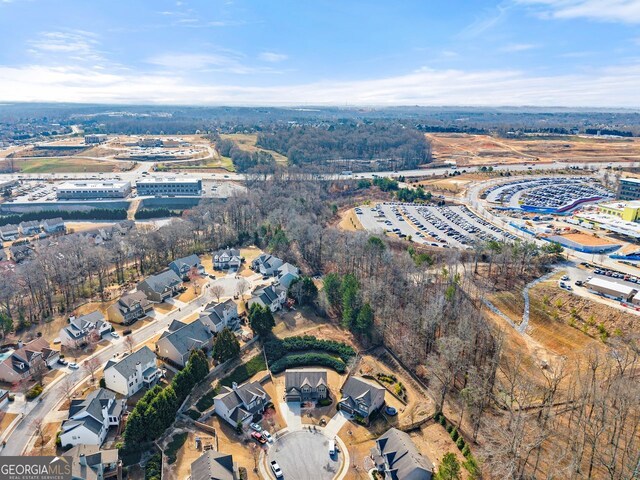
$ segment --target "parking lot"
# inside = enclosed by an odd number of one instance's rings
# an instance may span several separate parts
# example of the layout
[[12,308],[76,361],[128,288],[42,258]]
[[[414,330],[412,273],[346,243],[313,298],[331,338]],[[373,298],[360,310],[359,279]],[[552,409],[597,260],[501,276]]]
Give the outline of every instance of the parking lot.
[[300,430],[285,434],[276,440],[274,444],[269,448],[267,457],[268,462],[277,461],[283,473],[281,478],[294,480],[303,479],[331,480],[335,477],[339,470],[341,462],[342,452],[338,452],[332,456],[329,455],[329,445],[330,439],[320,430],[315,431],[307,430]]
[[465,206],[461,205],[449,206],[427,206],[414,204],[392,203],[384,203],[371,207],[358,207],[355,211],[363,227],[373,233],[381,233],[385,231],[397,235],[401,238],[411,237],[413,241],[436,247],[447,248],[470,248],[476,241],[503,240],[501,239],[515,240],[517,237],[493,225],[480,217]]

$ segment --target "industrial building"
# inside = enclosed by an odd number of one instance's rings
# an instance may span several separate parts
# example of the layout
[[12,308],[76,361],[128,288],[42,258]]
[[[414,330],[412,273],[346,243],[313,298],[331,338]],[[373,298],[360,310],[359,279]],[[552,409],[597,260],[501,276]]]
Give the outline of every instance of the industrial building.
[[621,178],[619,182],[619,186],[617,198],[621,200],[640,200],[640,178]]
[[179,178],[175,177],[151,177],[138,180],[136,183],[137,191],[139,196],[200,196],[202,193],[202,180],[198,178],[188,177]]
[[638,290],[629,286],[619,283],[599,278],[593,278],[584,284],[587,289],[596,293],[616,300],[628,302],[638,293]]
[[83,199],[91,199],[124,198],[128,197],[131,192],[131,186],[130,182],[120,181],[71,181],[63,183],[57,187],[57,198],[60,200]]
[[597,206],[598,211],[601,213],[618,217],[627,222],[637,222],[640,218],[640,201],[624,202],[620,201],[618,202],[602,203]]
[[107,141],[108,137],[106,134],[89,134],[84,136],[85,145],[86,144],[99,144],[103,143]]

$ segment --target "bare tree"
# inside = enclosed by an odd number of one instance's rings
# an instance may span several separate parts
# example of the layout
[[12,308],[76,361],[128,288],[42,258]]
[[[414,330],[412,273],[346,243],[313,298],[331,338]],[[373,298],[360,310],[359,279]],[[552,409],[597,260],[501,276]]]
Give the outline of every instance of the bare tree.
[[83,365],[83,367],[91,376],[91,380],[93,384],[95,381],[95,374],[100,367],[101,365],[99,359],[96,357],[92,357],[85,361]]
[[224,290],[222,286],[217,284],[212,286],[209,290],[214,297],[215,297],[217,302],[220,302],[220,298],[221,298],[224,292]]

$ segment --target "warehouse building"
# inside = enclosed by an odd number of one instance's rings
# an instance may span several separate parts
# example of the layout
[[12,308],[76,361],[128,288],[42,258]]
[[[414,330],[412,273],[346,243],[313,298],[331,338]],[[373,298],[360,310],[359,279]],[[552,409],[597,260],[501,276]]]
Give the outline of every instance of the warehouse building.
[[65,182],[58,186],[57,191],[57,198],[61,200],[82,199],[91,199],[124,198],[128,197],[131,192],[131,186],[130,182],[120,181],[72,181]]
[[202,193],[202,180],[197,178],[189,177],[178,178],[176,177],[151,177],[138,180],[136,183],[137,191],[139,196],[200,196]]
[[105,134],[89,134],[84,136],[85,145],[86,144],[100,144],[105,142],[108,140],[108,136]]
[[621,178],[619,182],[618,199],[623,200],[640,200],[640,178]]
[[638,293],[638,290],[626,285],[611,281],[599,278],[593,278],[584,284],[587,289],[593,292],[616,300],[628,302]]

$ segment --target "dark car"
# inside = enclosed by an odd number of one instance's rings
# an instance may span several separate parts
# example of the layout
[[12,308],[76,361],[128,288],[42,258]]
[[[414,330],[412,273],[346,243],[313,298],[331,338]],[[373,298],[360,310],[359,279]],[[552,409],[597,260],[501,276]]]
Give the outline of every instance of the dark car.
[[58,364],[63,365],[67,365],[68,363],[69,362],[63,359],[64,358],[59,358],[57,361]]

